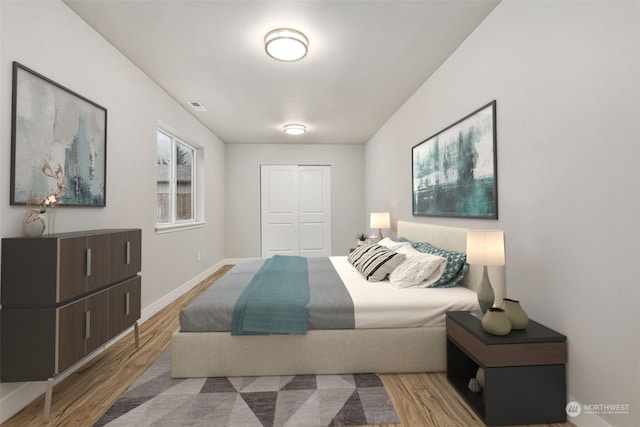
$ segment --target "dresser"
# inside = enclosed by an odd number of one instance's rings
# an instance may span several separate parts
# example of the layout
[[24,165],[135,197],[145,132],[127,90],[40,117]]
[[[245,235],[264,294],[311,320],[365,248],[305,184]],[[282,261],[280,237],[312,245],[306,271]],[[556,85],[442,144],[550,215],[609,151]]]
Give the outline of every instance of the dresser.
[[[49,404],[53,378],[128,328],[135,327],[137,345],[137,325],[141,309],[141,229],[106,229],[48,235],[32,238],[2,238],[0,313],[0,380],[4,382],[48,380],[47,396]],[[45,404],[45,418],[49,417]]]

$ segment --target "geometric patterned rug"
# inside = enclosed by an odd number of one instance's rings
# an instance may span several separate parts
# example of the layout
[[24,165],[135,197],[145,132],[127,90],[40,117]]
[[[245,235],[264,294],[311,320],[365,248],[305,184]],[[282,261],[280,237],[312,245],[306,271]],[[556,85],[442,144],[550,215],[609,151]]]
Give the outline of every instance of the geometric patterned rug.
[[370,424],[391,424],[400,422],[381,380],[374,374],[318,375],[170,379],[170,350],[167,350],[114,404],[94,426],[127,427],[158,426],[230,426],[234,427],[319,426],[358,426]]

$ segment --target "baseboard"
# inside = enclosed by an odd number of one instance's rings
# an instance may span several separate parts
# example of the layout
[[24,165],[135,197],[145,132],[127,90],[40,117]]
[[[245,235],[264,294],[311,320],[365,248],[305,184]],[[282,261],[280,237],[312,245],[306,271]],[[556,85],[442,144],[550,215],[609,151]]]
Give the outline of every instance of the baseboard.
[[259,257],[255,257],[253,258],[229,258],[224,260],[224,264],[236,264],[240,262],[247,261],[258,260],[263,259]]
[[223,266],[229,263],[226,259],[215,264],[211,267],[196,276],[190,280],[143,309],[141,313],[141,323],[143,323],[161,310],[169,304],[190,290]]
[[[0,423],[3,423],[29,404],[39,397],[44,394],[46,387],[46,381],[40,382],[14,383],[0,383],[0,395],[7,394],[0,401]],[[12,388],[14,390],[7,391],[8,388]]]
[[[12,383],[0,383],[0,423],[3,423],[32,402],[44,394],[46,389],[46,381],[38,382]],[[235,262],[224,259],[217,263],[174,290],[143,309],[141,313],[140,325],[145,322],[162,309],[201,282],[215,272],[224,265]],[[113,339],[68,369],[63,373],[55,378],[56,384],[75,372],[107,348],[119,340],[120,336]],[[130,331],[128,330],[121,335],[124,335]]]

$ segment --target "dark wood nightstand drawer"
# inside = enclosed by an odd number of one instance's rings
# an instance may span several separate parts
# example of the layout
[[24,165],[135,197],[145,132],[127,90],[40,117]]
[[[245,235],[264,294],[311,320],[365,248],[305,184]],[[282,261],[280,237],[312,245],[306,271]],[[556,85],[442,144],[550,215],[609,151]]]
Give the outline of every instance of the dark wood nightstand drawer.
[[456,341],[462,348],[486,367],[499,366],[547,365],[554,364],[565,364],[567,360],[567,341],[555,342],[543,342],[506,344],[486,344],[448,317],[446,323],[447,336]]

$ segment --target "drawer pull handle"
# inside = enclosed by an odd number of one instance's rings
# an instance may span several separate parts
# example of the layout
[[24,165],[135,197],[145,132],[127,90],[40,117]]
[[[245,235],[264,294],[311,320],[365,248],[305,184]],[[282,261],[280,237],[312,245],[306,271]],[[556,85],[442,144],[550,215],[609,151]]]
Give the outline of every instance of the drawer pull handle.
[[126,243],[126,263],[128,266],[131,262],[131,243],[132,242],[128,241]]
[[128,292],[126,293],[125,302],[125,314],[128,316],[130,313],[130,292]]
[[86,312],[85,323],[85,339],[88,340],[90,339],[91,325],[91,312],[89,311]]
[[88,248],[87,250],[87,254],[86,263],[87,277],[90,277],[91,275],[91,263],[92,265],[91,258],[91,248]]

